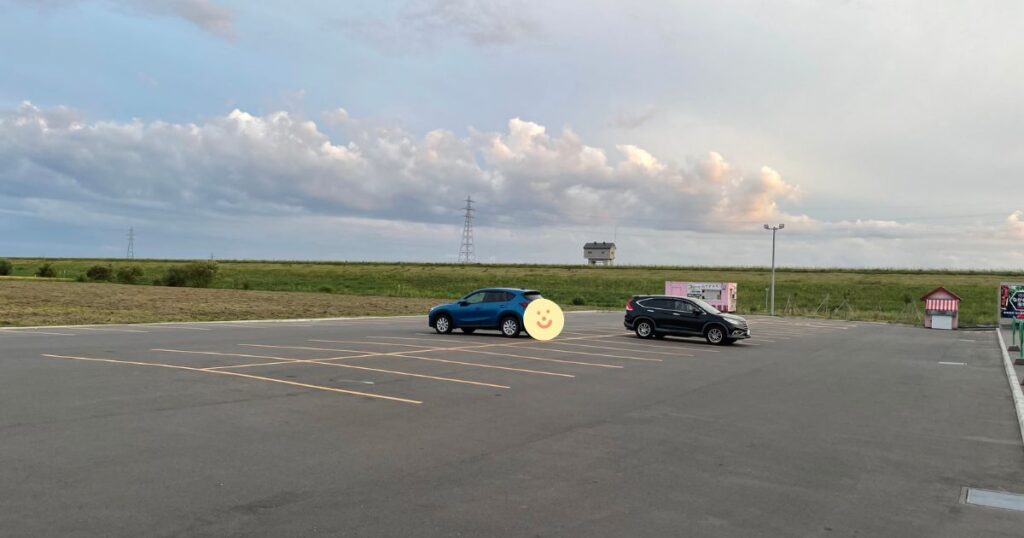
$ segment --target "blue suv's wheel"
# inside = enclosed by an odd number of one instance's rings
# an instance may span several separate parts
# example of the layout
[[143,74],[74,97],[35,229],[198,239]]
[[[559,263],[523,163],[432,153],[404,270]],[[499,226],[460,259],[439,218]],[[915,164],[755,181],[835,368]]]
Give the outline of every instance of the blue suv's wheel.
[[437,333],[442,334],[447,334],[451,333],[453,328],[453,324],[451,318],[448,314],[440,314],[435,321],[435,329]]
[[515,337],[519,335],[521,328],[518,320],[513,316],[507,316],[502,319],[500,327],[502,334],[507,337]]

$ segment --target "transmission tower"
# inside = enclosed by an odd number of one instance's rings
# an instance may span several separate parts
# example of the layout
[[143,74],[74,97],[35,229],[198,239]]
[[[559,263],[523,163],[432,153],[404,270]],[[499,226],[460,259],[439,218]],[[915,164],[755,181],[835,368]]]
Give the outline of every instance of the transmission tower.
[[135,240],[134,227],[130,227],[128,233],[128,243],[126,257],[128,259],[134,259],[135,255],[134,246]]
[[467,196],[465,209],[465,218],[461,244],[458,261],[460,263],[472,263],[475,258],[473,232],[473,210],[471,196]]

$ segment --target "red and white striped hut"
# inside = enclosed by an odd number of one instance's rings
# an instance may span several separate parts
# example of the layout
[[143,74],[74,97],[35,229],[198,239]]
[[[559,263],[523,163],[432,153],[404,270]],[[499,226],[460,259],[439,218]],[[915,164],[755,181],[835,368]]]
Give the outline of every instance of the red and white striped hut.
[[939,287],[920,298],[925,302],[925,309],[924,326],[927,328],[949,330],[954,330],[958,328],[958,317],[961,298],[944,287]]

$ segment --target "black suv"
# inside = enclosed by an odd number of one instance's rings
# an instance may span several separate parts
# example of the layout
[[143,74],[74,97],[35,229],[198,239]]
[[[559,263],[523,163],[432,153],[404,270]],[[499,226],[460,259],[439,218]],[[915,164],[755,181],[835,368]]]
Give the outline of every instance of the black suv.
[[750,333],[747,322],[743,317],[721,312],[709,304],[699,299],[670,296],[636,295],[627,303],[624,324],[627,329],[634,330],[639,338],[662,338],[667,335],[690,336],[703,336],[710,344],[723,345],[733,344],[736,340],[750,338]]

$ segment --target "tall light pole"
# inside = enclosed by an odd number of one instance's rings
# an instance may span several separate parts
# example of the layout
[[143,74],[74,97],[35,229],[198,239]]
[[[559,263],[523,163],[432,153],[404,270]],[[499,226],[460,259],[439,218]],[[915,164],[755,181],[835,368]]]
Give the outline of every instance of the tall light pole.
[[784,229],[785,225],[781,223],[775,226],[767,224],[764,225],[764,229],[772,231],[772,253],[771,286],[770,315],[775,316],[775,255],[776,235],[777,231]]

